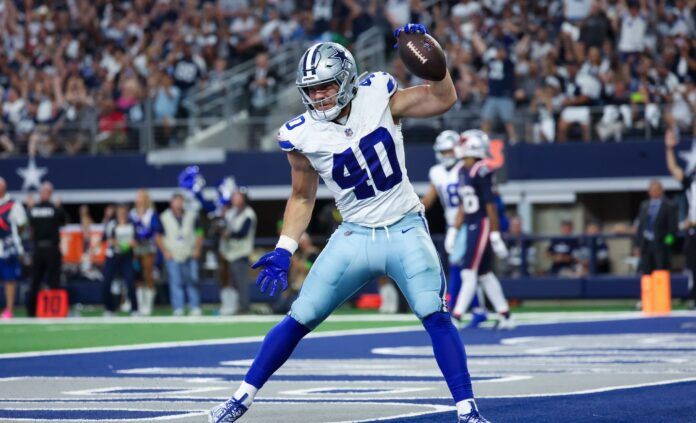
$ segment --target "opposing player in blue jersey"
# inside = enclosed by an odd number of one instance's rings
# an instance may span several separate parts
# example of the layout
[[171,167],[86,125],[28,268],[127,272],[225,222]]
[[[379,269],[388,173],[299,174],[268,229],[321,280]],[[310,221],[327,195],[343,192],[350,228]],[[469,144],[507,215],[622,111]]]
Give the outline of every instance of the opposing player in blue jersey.
[[[460,200],[458,190],[460,175],[463,163],[456,155],[455,150],[460,144],[460,134],[452,130],[445,130],[439,134],[433,147],[438,163],[431,167],[429,171],[430,188],[421,201],[428,210],[438,197],[443,207],[447,228],[444,245],[445,251],[448,255],[449,269],[447,281],[448,306],[450,310],[454,307],[461,285],[461,271],[460,264],[466,245],[465,232],[459,232],[455,226],[455,221],[459,210]],[[479,289],[479,295],[474,296],[471,307],[474,314],[468,327],[476,327],[487,319],[484,309],[478,305],[484,301]]]
[[466,245],[461,266],[461,274],[462,286],[451,315],[458,320],[470,305],[477,289],[477,282],[481,284],[484,292],[502,318],[498,323],[498,329],[508,329],[514,327],[507,301],[504,296],[500,282],[492,271],[493,252],[501,258],[507,257],[508,251],[499,231],[499,222],[496,202],[492,189],[492,173],[483,161],[488,155],[488,143],[484,136],[475,133],[463,140],[463,147],[458,155],[463,157],[464,164],[460,173],[459,195],[461,202],[456,224],[460,231],[465,231]]
[[[440,81],[399,90],[394,78],[383,72],[372,73],[359,83],[355,62],[350,52],[338,44],[324,41],[309,48],[300,59],[296,82],[307,111],[281,127],[278,140],[281,148],[288,153],[292,178],[292,193],[286,205],[282,233],[275,250],[263,256],[253,267],[262,268],[257,283],[262,291],[269,290],[272,295],[285,289],[292,254],[297,249],[299,237],[309,224],[320,176],[334,196],[343,220],[314,264],[287,316],[267,334],[242,384],[229,400],[212,409],[209,414],[209,422],[233,422],[246,412],[258,391],[275,371],[287,360],[300,340],[371,279],[386,274],[396,282],[431,338],[435,357],[456,403],[460,422],[487,422],[479,414],[475,403],[463,345],[446,309],[444,276],[422,212],[423,208],[407,176],[400,122],[401,118],[436,116],[446,111],[456,102],[456,92],[449,73]],[[409,24],[401,30],[426,32],[422,26]]]

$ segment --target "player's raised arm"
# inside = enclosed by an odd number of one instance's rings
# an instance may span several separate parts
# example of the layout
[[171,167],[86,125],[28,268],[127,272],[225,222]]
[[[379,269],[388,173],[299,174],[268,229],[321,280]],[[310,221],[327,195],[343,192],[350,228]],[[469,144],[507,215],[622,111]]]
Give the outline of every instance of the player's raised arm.
[[447,111],[455,104],[457,97],[455,87],[448,71],[442,81],[431,81],[427,84],[420,85],[404,89],[399,89],[392,97],[390,103],[390,109],[395,120],[405,117],[425,118],[440,115]]
[[665,135],[666,157],[666,161],[668,169],[673,177],[680,182],[682,182],[684,178],[684,173],[683,169],[679,166],[676,160],[674,149],[678,143],[677,136],[675,130],[670,128],[666,131]]
[[426,84],[399,90],[393,95],[390,101],[390,108],[395,121],[405,117],[430,117],[439,115],[450,109],[455,103],[457,98],[456,90],[450,75],[446,68],[446,62],[441,48],[435,40],[428,35],[424,25],[409,24],[396,31],[395,35],[399,43],[399,53],[407,67],[411,72],[428,81]]
[[297,242],[309,224],[315,202],[319,176],[306,157],[300,153],[296,152],[288,152],[288,159],[291,166],[292,184],[292,193],[288,200],[284,214],[283,226],[281,236],[286,236]]

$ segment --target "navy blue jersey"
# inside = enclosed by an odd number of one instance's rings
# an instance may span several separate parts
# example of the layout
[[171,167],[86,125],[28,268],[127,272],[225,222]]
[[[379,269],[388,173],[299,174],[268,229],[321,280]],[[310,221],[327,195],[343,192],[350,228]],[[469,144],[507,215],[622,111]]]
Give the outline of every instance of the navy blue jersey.
[[492,97],[512,97],[515,89],[515,84],[514,63],[509,59],[501,60],[497,59],[493,59],[487,62],[488,70],[488,81],[489,91],[488,95]]
[[463,167],[460,173],[459,195],[461,199],[465,216],[464,221],[465,224],[478,222],[487,217],[486,204],[491,203],[495,204],[495,198],[492,192],[492,173],[484,163],[483,161],[478,161],[469,169]]

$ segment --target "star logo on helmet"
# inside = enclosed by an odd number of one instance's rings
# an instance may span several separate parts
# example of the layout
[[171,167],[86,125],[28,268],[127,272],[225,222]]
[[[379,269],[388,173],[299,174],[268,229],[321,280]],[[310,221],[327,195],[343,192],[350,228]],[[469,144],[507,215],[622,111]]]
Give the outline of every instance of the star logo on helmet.
[[345,67],[345,62],[351,63],[349,59],[346,55],[344,51],[334,48],[334,54],[333,54],[328,58],[339,60],[340,62],[341,67]]

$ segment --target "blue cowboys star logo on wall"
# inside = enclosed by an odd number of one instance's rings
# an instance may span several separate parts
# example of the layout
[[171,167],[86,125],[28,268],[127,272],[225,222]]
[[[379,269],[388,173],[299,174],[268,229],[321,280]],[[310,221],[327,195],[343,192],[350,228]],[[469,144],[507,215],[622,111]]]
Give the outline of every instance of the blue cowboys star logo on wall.
[[37,167],[35,161],[34,157],[30,156],[28,163],[26,168],[17,168],[16,172],[19,176],[23,178],[22,190],[25,191],[33,187],[37,189],[41,186],[41,178],[45,176],[48,171],[47,167]]
[[345,62],[349,62],[349,60],[345,53],[341,50],[334,48],[334,54],[328,57],[330,58],[338,60],[339,60],[342,68],[345,67]]

